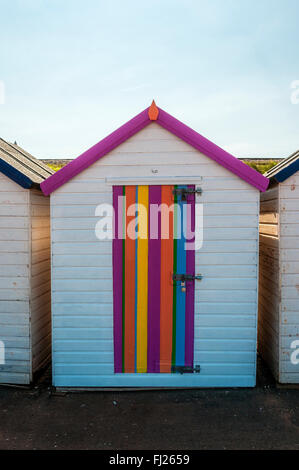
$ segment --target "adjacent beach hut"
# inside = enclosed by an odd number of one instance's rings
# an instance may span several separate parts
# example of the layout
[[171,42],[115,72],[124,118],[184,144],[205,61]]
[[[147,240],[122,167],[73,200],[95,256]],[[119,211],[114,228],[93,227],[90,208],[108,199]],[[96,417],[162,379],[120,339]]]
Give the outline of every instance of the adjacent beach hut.
[[299,150],[267,172],[266,176],[270,179],[269,189],[261,195],[260,218],[260,271],[259,294],[259,351],[270,367],[277,381],[283,383],[299,383],[299,353],[295,352],[299,349]]
[[49,199],[43,195],[40,189],[40,183],[53,173],[51,169],[18,146],[0,139],[0,299],[0,346],[1,350],[0,383],[28,384],[32,381],[34,373],[47,363],[50,357],[50,235]]
[[[259,192],[267,189],[268,179],[263,176],[153,104],[42,183],[41,187],[45,195],[51,194],[53,368],[53,384],[58,387],[191,387],[254,386],[256,374],[258,221],[259,211]],[[115,212],[114,227],[107,228],[109,239],[99,239],[103,212],[103,203],[109,212],[112,205]],[[193,244],[184,231],[185,223],[194,231],[196,225],[195,242],[199,250],[187,249],[186,240]],[[148,217],[148,211],[164,203],[162,214],[157,210],[156,226]],[[171,212],[168,237],[163,235],[167,209]],[[138,236],[135,240],[129,233],[132,225]],[[146,209],[145,215],[137,204]],[[170,209],[175,202],[174,215]]]

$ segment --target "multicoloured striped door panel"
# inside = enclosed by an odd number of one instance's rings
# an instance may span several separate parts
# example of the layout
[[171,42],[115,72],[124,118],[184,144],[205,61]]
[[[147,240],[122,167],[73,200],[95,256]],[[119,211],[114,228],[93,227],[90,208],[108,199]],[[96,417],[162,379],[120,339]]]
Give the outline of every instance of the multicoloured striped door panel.
[[194,281],[186,281],[185,285],[173,280],[173,274],[195,274],[195,249],[188,249],[188,242],[192,243],[195,225],[195,197],[193,193],[184,198],[173,189],[187,188],[194,189],[194,186],[177,186],[163,185],[164,186],[113,186],[114,222],[113,259],[114,334],[114,373],[172,373],[177,366],[193,367],[194,332]]

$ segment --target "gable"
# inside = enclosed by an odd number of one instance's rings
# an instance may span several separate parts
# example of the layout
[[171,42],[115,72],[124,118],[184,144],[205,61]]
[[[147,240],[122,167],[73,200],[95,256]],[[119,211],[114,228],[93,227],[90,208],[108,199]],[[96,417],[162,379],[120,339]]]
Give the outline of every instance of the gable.
[[[72,178],[80,173],[94,163],[99,160],[145,128],[154,121],[157,124],[178,138],[177,146],[187,144],[187,148],[191,147],[228,170],[259,190],[265,191],[269,183],[268,179],[256,171],[234,157],[164,111],[156,107],[156,111],[153,118],[152,106],[145,110],[104,139],[64,167],[41,184],[41,188],[45,195],[50,194]],[[162,150],[165,145],[162,138],[160,144]]]

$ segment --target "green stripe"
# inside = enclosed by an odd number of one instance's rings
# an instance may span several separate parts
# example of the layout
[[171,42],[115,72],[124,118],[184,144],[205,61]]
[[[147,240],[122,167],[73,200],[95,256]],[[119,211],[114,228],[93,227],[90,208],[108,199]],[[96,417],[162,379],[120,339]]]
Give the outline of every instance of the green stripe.
[[[122,264],[123,270],[122,268],[123,273],[122,282],[122,372],[126,371],[125,370],[125,249],[126,219],[126,205],[127,204],[123,203],[123,233],[122,248],[123,246],[122,255]],[[123,196],[125,196],[125,186],[123,186]]]
[[[173,327],[172,350],[172,365],[175,365],[176,351],[176,283],[177,282],[173,281]],[[173,255],[173,274],[177,274],[177,239],[175,238],[176,234],[177,226],[177,211],[176,206],[177,200],[177,196],[175,193],[174,198],[174,226],[173,233],[174,237],[173,250],[174,250]],[[174,186],[175,189],[178,186]]]

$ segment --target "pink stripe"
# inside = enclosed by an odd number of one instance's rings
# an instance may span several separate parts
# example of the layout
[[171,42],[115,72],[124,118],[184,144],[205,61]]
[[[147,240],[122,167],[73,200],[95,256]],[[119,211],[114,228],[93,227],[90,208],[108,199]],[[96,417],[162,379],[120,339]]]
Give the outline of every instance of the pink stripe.
[[[188,366],[193,367],[194,353],[194,314],[195,292],[195,281],[188,281],[186,291],[185,320],[185,365]],[[191,211],[186,213],[188,214],[187,223],[188,232],[195,233],[195,195],[193,194],[188,196],[188,203],[191,207]],[[195,273],[195,250],[186,250],[186,273],[194,275]],[[187,240],[189,244],[195,241],[195,236],[191,240]],[[194,189],[194,185],[189,185],[188,188]]]
[[[160,372],[160,282],[161,260],[161,215],[159,211],[158,220],[157,239],[153,239],[150,235],[154,228],[151,224],[151,221],[149,217],[148,231],[149,235],[148,250],[148,372],[156,373]],[[153,204],[161,205],[161,186],[149,186],[149,211]]]
[[113,301],[114,323],[114,367],[115,373],[122,373],[122,284],[123,274],[122,257],[123,247],[122,239],[118,237],[119,221],[121,216],[118,212],[118,197],[122,196],[122,186],[113,186],[113,199],[114,215],[113,222],[114,226],[113,251]]
[[89,149],[48,178],[40,185],[42,190],[45,195],[48,195],[72,178],[81,172],[102,157],[119,145],[138,132],[152,122],[148,119],[148,108],[147,108],[125,124]]

